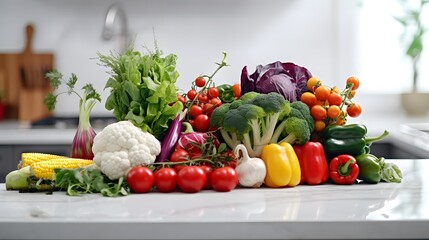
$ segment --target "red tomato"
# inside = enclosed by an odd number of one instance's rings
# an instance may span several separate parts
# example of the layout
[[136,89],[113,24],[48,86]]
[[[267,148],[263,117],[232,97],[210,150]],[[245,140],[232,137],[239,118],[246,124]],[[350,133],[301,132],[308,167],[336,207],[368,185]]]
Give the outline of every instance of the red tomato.
[[241,97],[241,85],[239,84],[235,84],[231,87],[233,88],[234,96],[237,98]]
[[160,168],[160,169],[156,171],[154,175],[155,177],[155,185],[159,192],[171,192],[175,190],[177,185],[177,172],[172,168]]
[[195,118],[193,126],[194,127],[196,131],[203,132],[207,132],[210,126],[210,121],[209,117],[205,114],[200,114]]
[[132,192],[137,193],[146,193],[150,191],[153,186],[154,182],[154,175],[151,169],[141,166],[137,166],[132,168],[131,169],[127,175],[127,182]]
[[230,191],[236,187],[238,183],[238,175],[236,171],[231,167],[224,167],[216,169],[211,173],[210,181],[214,190],[222,192],[226,192]]
[[178,172],[178,177],[177,182],[179,187],[183,192],[190,193],[194,193],[200,191],[204,186],[207,180],[207,176],[204,170],[201,168],[197,166],[187,166],[183,168]]
[[197,77],[195,80],[195,85],[198,87],[204,87],[206,83],[206,82],[205,78],[201,77]]
[[347,107],[347,114],[351,117],[357,117],[362,113],[362,109],[360,105],[357,103],[353,103]]
[[172,154],[170,158],[170,161],[173,162],[183,162],[187,160],[189,156],[189,153],[185,150],[182,148],[176,148]]
[[210,178],[211,174],[213,170],[211,166],[205,165],[201,165],[200,168],[203,169],[203,170],[206,174],[207,178],[206,183],[203,188],[204,189],[210,189],[212,188]]
[[185,97],[179,94],[177,96],[178,101],[182,102],[182,104],[185,104],[186,100]]
[[215,87],[211,87],[208,89],[208,93],[207,93],[209,98],[211,99],[212,98],[217,98],[219,96],[219,92],[217,88]]
[[198,101],[201,103],[207,103],[209,100],[207,94],[204,93],[200,93],[198,96]]
[[220,106],[221,104],[222,106],[222,103],[220,99],[218,98],[213,98],[211,99],[210,99],[209,103],[210,103],[216,107]]
[[192,107],[191,105],[190,111],[189,111],[192,118],[196,118],[199,115],[203,113],[203,111],[202,107],[201,107],[197,105],[193,105]]
[[213,104],[209,103],[205,104],[204,104],[203,108],[203,112],[207,114],[209,116],[211,116],[212,113],[215,108],[215,106]]
[[194,100],[194,98],[195,98],[197,94],[196,90],[192,89],[188,91],[187,96],[190,100]]

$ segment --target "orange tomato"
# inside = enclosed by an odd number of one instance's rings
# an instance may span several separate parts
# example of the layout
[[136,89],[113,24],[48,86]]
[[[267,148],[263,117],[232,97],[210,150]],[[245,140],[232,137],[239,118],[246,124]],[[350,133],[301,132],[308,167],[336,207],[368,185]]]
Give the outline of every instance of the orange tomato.
[[341,95],[335,92],[331,92],[331,93],[328,98],[329,105],[333,105],[340,106],[343,100]]
[[321,81],[318,78],[314,77],[310,77],[312,78],[308,79],[306,84],[307,84],[308,89],[314,92],[315,89],[321,85],[322,85]]
[[331,107],[330,105],[327,111],[327,114],[330,118],[335,119],[336,119],[340,116],[341,112],[341,108],[340,110],[339,106],[335,105],[331,105]]
[[327,115],[327,111],[326,110],[323,106],[319,105],[314,105],[311,109],[311,115],[317,122],[317,120],[321,120],[326,119]]
[[347,77],[346,83],[347,85],[352,84],[353,84],[352,89],[353,90],[355,90],[359,88],[360,83],[359,79],[353,76],[352,76],[348,78]]
[[358,117],[360,114],[361,116],[362,110],[361,106],[357,103],[353,103],[347,107],[347,114],[351,117]]
[[311,92],[305,92],[301,95],[300,100],[304,103],[309,107],[311,108],[313,105],[317,104],[317,99],[315,95]]
[[324,122],[320,120],[316,121],[315,122],[315,131],[320,132],[324,130],[326,126],[325,122]]
[[314,91],[315,95],[318,100],[323,100],[321,101],[327,100],[331,92],[331,91],[328,87],[324,86],[321,86],[317,87]]

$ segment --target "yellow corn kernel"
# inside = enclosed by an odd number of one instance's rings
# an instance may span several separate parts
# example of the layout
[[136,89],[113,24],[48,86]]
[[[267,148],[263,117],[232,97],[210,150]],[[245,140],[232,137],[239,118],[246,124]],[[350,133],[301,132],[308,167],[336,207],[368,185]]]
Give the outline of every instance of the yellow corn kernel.
[[75,158],[66,158],[61,158],[53,159],[42,161],[40,161],[32,164],[31,167],[35,177],[37,178],[41,178],[53,180],[54,178],[54,169],[58,168],[67,169],[73,169],[87,166],[93,164],[92,160],[81,159]]
[[18,169],[28,166],[30,166],[34,163],[47,160],[53,159],[66,158],[65,156],[61,156],[52,154],[42,153],[29,152],[27,153],[22,153],[21,156],[21,161],[18,165]]

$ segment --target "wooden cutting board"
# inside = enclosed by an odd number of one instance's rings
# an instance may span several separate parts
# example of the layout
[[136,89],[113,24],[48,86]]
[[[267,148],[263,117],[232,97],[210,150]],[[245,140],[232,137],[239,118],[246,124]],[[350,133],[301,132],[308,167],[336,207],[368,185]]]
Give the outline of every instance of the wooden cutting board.
[[32,25],[27,25],[25,29],[26,42],[23,51],[19,53],[14,53],[0,54],[0,89],[4,94],[4,101],[6,108],[5,117],[15,119],[32,122],[52,115],[44,104],[43,99],[52,89],[48,81],[44,76],[47,71],[51,71],[54,66],[54,53],[35,53],[32,48],[32,41],[36,31]]

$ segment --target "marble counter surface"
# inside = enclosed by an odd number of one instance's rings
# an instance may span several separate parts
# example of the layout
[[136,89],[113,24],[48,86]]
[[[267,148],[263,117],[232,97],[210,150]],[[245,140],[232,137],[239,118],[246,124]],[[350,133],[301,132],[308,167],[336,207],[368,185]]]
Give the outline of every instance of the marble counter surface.
[[299,239],[423,239],[429,237],[429,182],[426,175],[429,170],[429,159],[425,160],[387,160],[397,164],[403,172],[404,176],[402,183],[392,183],[339,185],[327,184],[315,186],[300,185],[294,188],[272,189],[236,189],[227,193],[221,193],[208,190],[193,194],[177,192],[164,194],[155,192],[144,194],[133,194],[129,196],[116,198],[107,198],[97,194],[86,195],[79,197],[70,197],[61,192],[56,192],[52,195],[41,193],[19,193],[15,191],[6,191],[4,184],[0,184],[0,239]]

